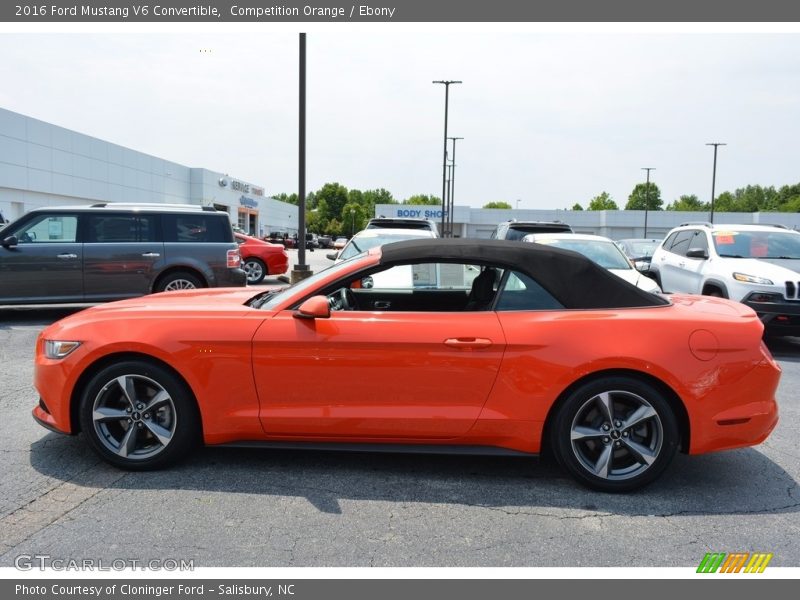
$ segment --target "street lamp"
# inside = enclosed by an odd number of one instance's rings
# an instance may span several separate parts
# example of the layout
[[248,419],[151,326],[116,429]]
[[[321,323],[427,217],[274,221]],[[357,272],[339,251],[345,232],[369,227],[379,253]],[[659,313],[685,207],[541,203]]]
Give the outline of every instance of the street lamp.
[[351,224],[351,238],[354,234],[354,229],[355,213],[355,209],[351,208],[350,211],[352,223]]
[[448,215],[449,227],[451,238],[453,233],[454,215],[454,192],[455,170],[456,165],[455,161],[456,157],[456,141],[465,139],[462,137],[451,137],[447,139],[452,140],[453,148],[453,157],[451,163],[450,194],[449,192],[449,206]]
[[706,146],[714,146],[714,158],[713,162],[712,183],[712,188],[710,210],[710,221],[713,225],[714,213],[715,189],[716,166],[717,164],[717,151],[719,146],[723,146],[728,145],[725,143],[707,143]]
[[644,238],[647,238],[647,227],[648,217],[649,203],[650,181],[650,171],[655,170],[655,168],[641,168],[647,171],[646,196],[645,203],[645,210],[644,233]]
[[446,199],[447,184],[446,180],[447,170],[447,139],[448,117],[449,91],[450,84],[461,84],[463,81],[451,80],[436,80],[431,83],[445,85],[445,105],[444,128],[443,153],[443,166],[442,189],[442,216],[441,225],[442,235],[445,236],[445,223],[446,207],[445,203]]

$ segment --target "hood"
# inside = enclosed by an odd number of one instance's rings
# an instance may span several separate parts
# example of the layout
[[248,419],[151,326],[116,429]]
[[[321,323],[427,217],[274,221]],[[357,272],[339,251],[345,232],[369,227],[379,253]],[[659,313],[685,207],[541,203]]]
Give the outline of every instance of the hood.
[[173,312],[182,314],[228,310],[238,306],[243,309],[251,310],[244,304],[250,299],[262,292],[269,290],[250,288],[213,288],[164,292],[145,296],[98,305],[79,312],[64,319],[64,321],[102,317],[125,318],[126,315],[148,313],[152,314]]
[[796,273],[800,273],[800,259],[795,259],[766,258],[762,259],[753,259],[758,263],[768,263],[777,267],[783,269]]

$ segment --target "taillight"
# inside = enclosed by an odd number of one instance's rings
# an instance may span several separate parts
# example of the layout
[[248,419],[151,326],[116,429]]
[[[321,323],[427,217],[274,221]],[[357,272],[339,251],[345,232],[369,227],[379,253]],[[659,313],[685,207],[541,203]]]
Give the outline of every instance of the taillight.
[[238,249],[232,249],[227,251],[227,268],[237,268],[241,266],[241,258]]

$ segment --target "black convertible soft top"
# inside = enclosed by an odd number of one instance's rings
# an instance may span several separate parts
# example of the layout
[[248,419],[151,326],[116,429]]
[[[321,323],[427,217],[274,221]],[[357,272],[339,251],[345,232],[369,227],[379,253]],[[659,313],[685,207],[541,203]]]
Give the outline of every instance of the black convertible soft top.
[[490,265],[522,272],[535,280],[565,307],[572,309],[602,309],[659,306],[670,304],[665,298],[645,291],[623,280],[579,253],[534,243],[499,240],[455,239],[434,238],[396,242],[381,247],[381,265],[387,265],[420,262],[447,263],[457,262],[467,264]]

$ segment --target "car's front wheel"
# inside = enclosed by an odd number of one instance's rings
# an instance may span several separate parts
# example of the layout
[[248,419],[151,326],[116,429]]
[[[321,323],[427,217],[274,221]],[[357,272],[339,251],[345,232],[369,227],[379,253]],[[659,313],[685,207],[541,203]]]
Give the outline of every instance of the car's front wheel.
[[580,482],[594,489],[607,492],[627,492],[643,487],[661,475],[675,455],[679,442],[679,432],[677,420],[670,405],[661,392],[648,383],[627,377],[606,377],[582,384],[568,396],[556,414],[551,435],[554,454],[565,469]]
[[95,452],[106,461],[118,467],[134,470],[146,470],[159,468],[184,456],[200,440],[200,422],[193,396],[187,385],[168,369],[145,361],[126,361],[102,369],[86,385],[81,396],[79,411],[81,429]]
[[251,257],[245,260],[244,263],[243,268],[247,276],[247,284],[258,284],[266,277],[266,268],[264,262],[257,258]]

